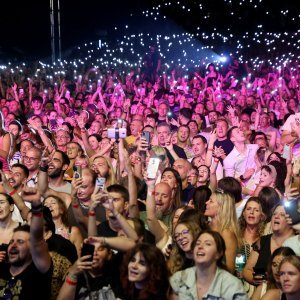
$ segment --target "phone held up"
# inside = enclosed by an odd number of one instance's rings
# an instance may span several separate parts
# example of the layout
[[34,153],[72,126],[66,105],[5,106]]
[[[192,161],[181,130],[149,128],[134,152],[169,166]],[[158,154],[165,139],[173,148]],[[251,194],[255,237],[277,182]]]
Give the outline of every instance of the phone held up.
[[147,169],[147,178],[150,179],[155,179],[156,177],[157,172],[159,167],[160,161],[160,159],[158,158],[152,158],[154,157],[150,158],[149,163]]
[[73,166],[74,176],[75,179],[81,178],[82,176],[82,171],[81,166]]
[[95,247],[93,244],[83,243],[81,251],[81,257],[88,255],[92,256],[86,261],[92,261],[93,259],[93,258]]
[[297,198],[292,200],[285,201],[284,204],[284,208],[286,213],[288,214],[292,221],[292,225],[294,225],[300,223],[300,197]]
[[148,150],[152,149],[151,148],[151,141],[150,132],[146,131],[143,131],[141,137],[142,138],[146,140],[148,144]]

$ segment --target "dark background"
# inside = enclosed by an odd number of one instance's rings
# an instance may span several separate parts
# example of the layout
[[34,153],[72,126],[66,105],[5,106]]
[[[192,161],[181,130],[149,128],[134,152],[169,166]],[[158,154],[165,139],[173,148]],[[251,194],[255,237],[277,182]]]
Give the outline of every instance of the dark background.
[[[241,0],[232,0],[231,5],[228,1],[220,0],[180,0],[182,4],[191,9],[189,13],[185,12],[177,5],[172,5],[179,0],[168,0],[173,4],[166,7],[162,5],[161,13],[167,16],[165,23],[159,24],[141,14],[142,10],[164,3],[164,1],[158,0],[86,0],[82,1],[60,0],[61,10],[61,26],[62,50],[66,51],[83,43],[100,39],[116,39],[112,32],[114,27],[129,24],[132,33],[143,30],[143,26],[158,32],[169,27],[168,22],[178,25],[184,30],[191,32],[195,32],[197,26],[201,27],[200,31],[212,32],[213,28],[217,28],[218,32],[228,33],[228,26],[233,34],[242,34],[247,31],[251,33],[257,29],[257,24],[263,24],[266,31],[277,32],[290,32],[298,30],[300,6],[299,1],[293,0],[278,1],[270,0],[262,0],[263,5],[256,0],[251,3],[247,0],[242,1],[244,5],[240,5]],[[0,43],[0,59],[12,58],[33,59],[40,59],[49,58],[51,54],[50,23],[50,0],[30,1],[5,1],[5,8],[1,8],[0,25],[1,30]],[[289,13],[286,17],[279,12],[288,8]],[[204,10],[199,11],[199,3],[203,3]],[[203,20],[203,14],[209,14],[209,19]],[[259,4],[257,9],[252,6],[255,2]],[[234,10],[234,15],[229,14]],[[223,45],[228,48],[231,45]],[[269,14],[265,15],[267,10]]]

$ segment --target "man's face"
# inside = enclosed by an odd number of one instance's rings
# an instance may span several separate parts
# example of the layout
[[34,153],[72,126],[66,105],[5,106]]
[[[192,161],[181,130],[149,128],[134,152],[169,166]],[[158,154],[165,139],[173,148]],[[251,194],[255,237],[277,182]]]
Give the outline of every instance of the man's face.
[[56,142],[57,146],[66,146],[70,141],[70,137],[69,133],[64,130],[58,130],[56,134]]
[[18,167],[12,167],[10,176],[9,181],[8,179],[10,185],[15,189],[17,189],[21,186],[26,182],[27,178],[22,168]]
[[232,131],[231,138],[232,142],[244,142],[246,139],[243,131],[238,128],[234,128]]
[[158,112],[159,116],[161,119],[166,118],[167,113],[168,109],[167,105],[163,103],[161,104],[160,104],[158,108]]
[[188,140],[189,136],[189,131],[188,129],[184,127],[180,127],[178,130],[178,140],[183,143],[184,143]]
[[140,121],[136,120],[135,120],[131,122],[130,126],[131,134],[136,137],[138,136],[142,129],[142,123]]
[[264,127],[268,127],[270,124],[270,119],[268,115],[269,114],[263,114],[260,116],[260,120],[259,122],[260,126],[264,128]]
[[91,196],[93,193],[95,186],[93,182],[93,178],[89,171],[87,169],[83,169],[82,172],[82,180],[83,180],[82,184],[78,190],[77,192],[77,196],[79,200],[80,201],[85,202],[90,200]]
[[29,149],[26,153],[24,157],[23,156],[24,161],[24,165],[30,170],[28,171],[34,171],[38,169],[41,158],[41,156],[39,152],[34,149]]
[[154,129],[156,125],[156,122],[154,118],[149,118],[147,117],[146,119],[145,126],[148,125],[152,126]]
[[102,115],[100,114],[96,116],[95,119],[95,120],[99,122],[101,126],[101,128],[104,128],[105,126],[105,117]]
[[175,96],[173,95],[168,95],[168,101],[170,105],[173,105],[175,102]]
[[9,108],[10,112],[15,113],[17,113],[19,108],[19,105],[17,101],[12,100],[12,101],[9,102]]
[[63,162],[61,153],[57,152],[55,152],[52,159],[49,164],[48,172],[48,176],[51,178],[55,178],[59,177],[62,173],[62,170],[66,170],[67,169],[67,165],[63,165]]
[[253,97],[247,97],[246,102],[247,106],[251,106],[250,107],[254,106],[255,102],[255,98]]
[[[110,196],[113,200],[113,205],[117,212],[118,212],[121,214],[123,214],[127,208],[127,204],[129,203],[125,202],[125,201],[121,194],[117,192],[109,192],[109,198]],[[107,218],[115,219],[115,218],[111,210],[107,209],[106,210],[106,218],[109,219]]]
[[188,174],[189,170],[187,162],[181,159],[180,159],[176,161],[175,161],[173,165],[173,168],[177,171],[178,171],[179,174],[182,181],[186,179]]
[[32,142],[27,141],[23,141],[21,144],[20,151],[22,155],[23,158],[25,156],[27,151],[34,146],[30,143]]
[[57,120],[57,112],[52,111],[49,116],[49,120]]
[[215,124],[216,121],[218,117],[217,113],[213,111],[214,112],[210,112],[208,115],[208,117],[210,124]]
[[80,150],[78,145],[75,143],[68,143],[67,146],[67,154],[70,160],[71,159],[75,159],[80,153],[81,155],[81,150]]
[[156,209],[159,215],[160,214],[161,215],[166,213],[169,211],[171,204],[171,190],[170,186],[166,183],[160,183],[155,186],[155,199]]
[[201,138],[195,138],[194,140],[193,138],[192,145],[192,149],[195,156],[198,156],[203,155],[204,151],[205,153],[206,145]]
[[100,132],[101,128],[101,124],[98,122],[94,122],[96,121],[92,122],[91,126],[88,130],[89,135],[94,134],[98,134]]
[[23,265],[31,260],[30,245],[30,235],[28,232],[22,231],[16,231],[18,232],[14,232],[11,240],[8,247],[8,257],[9,263],[13,266],[21,266]]
[[227,123],[223,121],[218,121],[216,125],[216,133],[218,138],[222,138],[226,137],[228,129]]
[[34,110],[40,110],[42,107],[42,103],[41,102],[37,100],[33,100],[32,102],[32,106]]
[[157,131],[158,141],[160,145],[165,145],[165,144],[168,140],[170,137],[170,132],[169,128],[165,126],[160,126],[162,127],[158,127]]
[[11,213],[12,213],[14,206],[13,204],[9,204],[9,203],[4,195],[0,195],[0,221],[4,222],[7,221],[8,218]]

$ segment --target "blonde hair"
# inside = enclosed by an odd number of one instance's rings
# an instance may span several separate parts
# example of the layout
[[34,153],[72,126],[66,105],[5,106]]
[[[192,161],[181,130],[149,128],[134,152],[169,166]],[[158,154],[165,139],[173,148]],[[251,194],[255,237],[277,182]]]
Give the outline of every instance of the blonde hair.
[[229,194],[224,192],[220,192],[216,191],[216,192],[212,194],[216,197],[217,202],[219,205],[219,210],[217,215],[218,225],[219,232],[223,232],[226,229],[228,229],[234,233],[238,241],[238,245],[242,245],[241,238],[237,218],[234,198]]
[[108,166],[109,170],[107,175],[106,176],[106,185],[107,187],[116,183],[116,178],[115,174],[114,169],[111,162],[109,158],[104,156],[97,156],[93,159],[93,163],[96,159],[100,158],[104,159],[106,162]]

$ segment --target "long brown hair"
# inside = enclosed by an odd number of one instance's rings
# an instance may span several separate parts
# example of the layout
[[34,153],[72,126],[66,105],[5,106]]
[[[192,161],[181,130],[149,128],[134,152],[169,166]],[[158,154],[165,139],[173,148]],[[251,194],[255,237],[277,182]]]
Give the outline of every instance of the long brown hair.
[[147,300],[150,296],[161,295],[167,295],[167,293],[169,286],[167,267],[163,253],[155,246],[150,244],[144,243],[138,243],[133,249],[126,253],[124,257],[121,269],[121,282],[124,289],[125,294],[131,299],[134,293],[134,284],[128,280],[128,265],[135,255],[135,254],[140,253],[144,258],[146,263],[147,269],[147,276],[144,285],[139,293],[138,300]]

